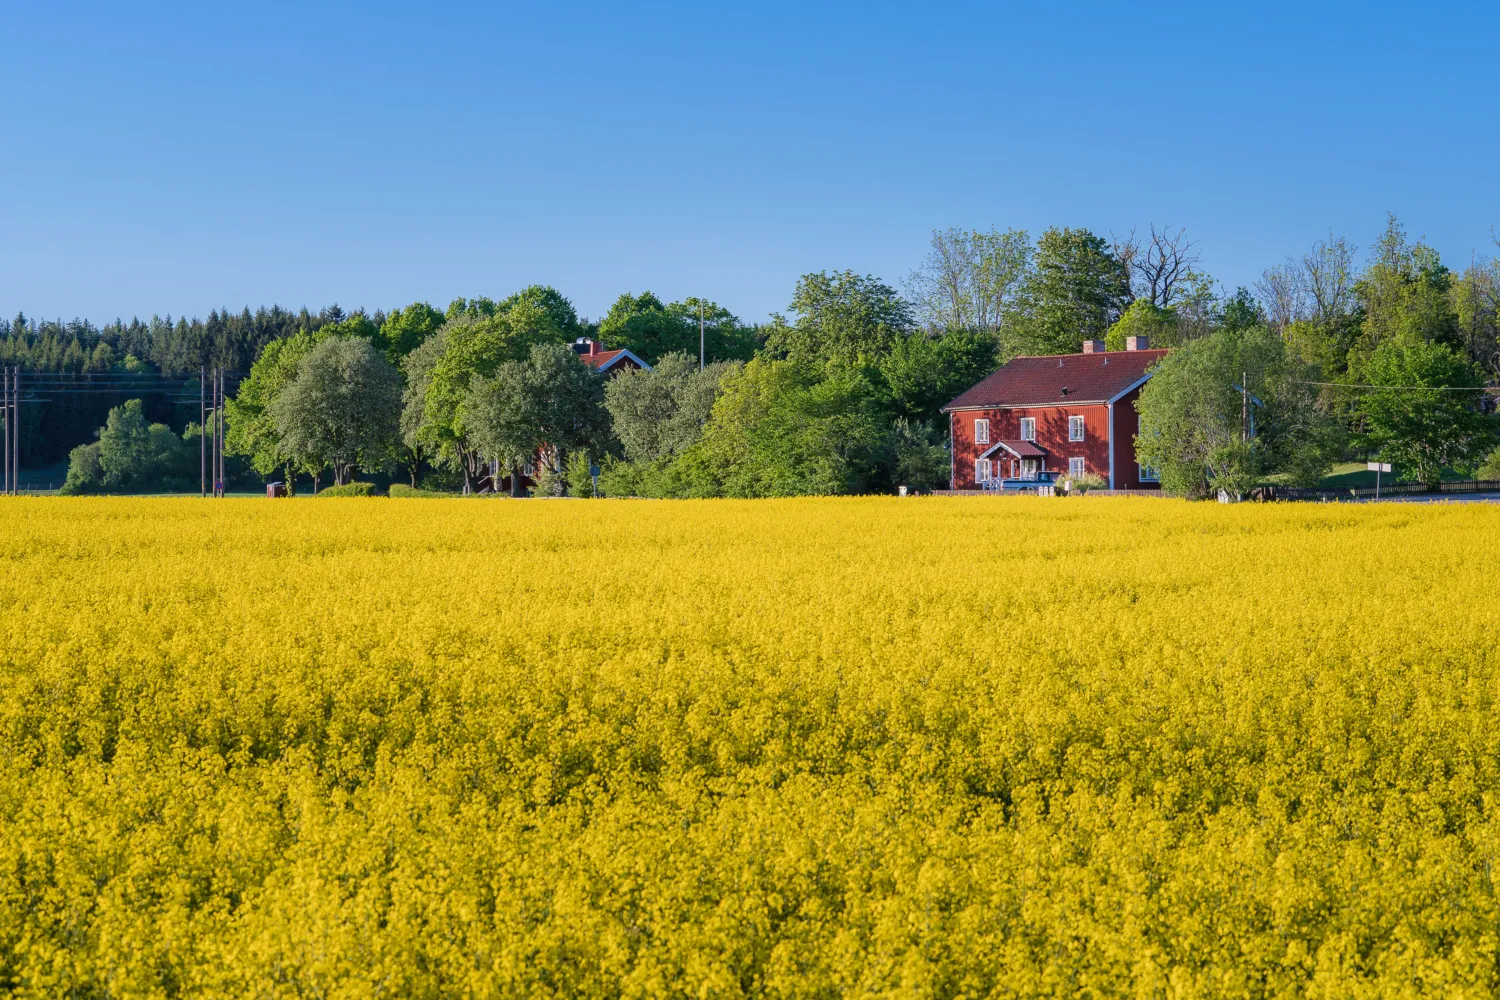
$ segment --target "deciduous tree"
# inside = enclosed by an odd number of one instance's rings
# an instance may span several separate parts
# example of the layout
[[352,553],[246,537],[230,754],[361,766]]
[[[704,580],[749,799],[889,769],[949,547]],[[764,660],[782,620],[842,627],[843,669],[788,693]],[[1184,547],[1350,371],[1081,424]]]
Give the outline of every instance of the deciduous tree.
[[295,376],[267,409],[285,450],[305,463],[331,466],[337,486],[347,483],[354,468],[373,471],[389,461],[398,431],[401,385],[400,375],[370,341],[360,337],[332,337],[315,346],[298,364]]

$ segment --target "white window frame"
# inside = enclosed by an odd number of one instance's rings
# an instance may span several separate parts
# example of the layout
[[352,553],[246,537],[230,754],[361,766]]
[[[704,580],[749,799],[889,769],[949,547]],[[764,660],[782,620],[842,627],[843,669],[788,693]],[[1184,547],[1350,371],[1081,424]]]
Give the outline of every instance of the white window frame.
[[983,484],[991,481],[993,477],[993,471],[991,459],[985,458],[979,458],[975,460],[975,480],[976,484]]
[[1032,417],[1021,417],[1019,425],[1019,432],[1020,440],[1030,442],[1036,442],[1036,419]]
[[1142,482],[1150,482],[1155,483],[1159,482],[1159,472],[1152,467],[1148,465],[1138,463],[1138,479]]
[[990,443],[989,430],[990,421],[988,419],[981,418],[974,420],[974,440],[976,444],[986,444]]
[[1068,419],[1069,442],[1080,442],[1085,440],[1085,418],[1081,415],[1070,415]]
[[1080,477],[1086,474],[1087,470],[1085,458],[1081,456],[1071,456],[1068,460],[1068,475],[1071,477]]

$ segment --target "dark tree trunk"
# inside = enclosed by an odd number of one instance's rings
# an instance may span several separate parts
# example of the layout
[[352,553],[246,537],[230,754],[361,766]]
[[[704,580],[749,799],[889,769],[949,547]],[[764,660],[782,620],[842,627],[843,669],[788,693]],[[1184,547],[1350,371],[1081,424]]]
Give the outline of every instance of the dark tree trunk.
[[519,481],[520,475],[520,466],[513,460],[510,464],[510,494],[512,498],[519,498],[521,494]]

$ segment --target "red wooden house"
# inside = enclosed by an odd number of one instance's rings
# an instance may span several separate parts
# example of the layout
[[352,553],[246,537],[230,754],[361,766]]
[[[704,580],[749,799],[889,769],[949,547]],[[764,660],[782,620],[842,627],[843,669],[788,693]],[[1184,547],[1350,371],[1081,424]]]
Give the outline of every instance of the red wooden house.
[[1128,338],[1126,351],[1107,352],[1100,341],[1085,341],[1082,354],[1017,357],[942,408],[949,415],[952,446],[951,489],[977,489],[1003,478],[1030,479],[1045,471],[1067,477],[1090,473],[1105,478],[1114,489],[1156,489],[1155,473],[1137,463],[1133,442],[1139,426],[1135,403],[1155,364],[1167,351],[1149,350],[1144,338]]

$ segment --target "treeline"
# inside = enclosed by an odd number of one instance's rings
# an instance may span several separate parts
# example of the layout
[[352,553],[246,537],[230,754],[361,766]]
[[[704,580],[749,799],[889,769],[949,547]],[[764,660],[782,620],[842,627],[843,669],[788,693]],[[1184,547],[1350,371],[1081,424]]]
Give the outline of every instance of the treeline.
[[[712,302],[622,294],[602,320],[589,322],[555,289],[535,285],[504,299],[457,299],[444,310],[420,302],[386,313],[265,311],[201,324],[159,322],[71,332],[79,347],[62,349],[77,362],[100,347],[166,374],[224,358],[253,359],[227,410],[230,452],[261,477],[287,480],[383,473],[439,489],[512,488],[529,477],[543,493],[594,491],[593,468],[608,495],[743,496],[865,492],[903,484],[924,489],[947,483],[949,445],[940,406],[1013,355],[1076,352],[1085,339],[1121,349],[1129,335],[1174,348],[1143,400],[1142,451],[1175,493],[1240,492],[1257,482],[1315,483],[1340,458],[1381,453],[1425,480],[1477,469],[1494,443],[1486,393],[1500,368],[1500,270],[1491,260],[1455,273],[1393,218],[1363,266],[1350,242],[1334,236],[1265,273],[1255,289],[1223,290],[1202,270],[1198,248],[1181,229],[1159,228],[1109,241],[1083,229],[934,232],[929,252],[900,291],[877,278],[846,271],[803,275],[785,312],[753,326]],[[607,378],[590,368],[571,347],[581,337],[635,352],[655,369]],[[106,489],[102,467],[73,488]],[[43,335],[24,324],[18,344]],[[699,371],[700,322],[707,367]]]
[[315,330],[346,317],[336,304],[317,313],[273,307],[237,313],[215,311],[205,320],[154,316],[149,320],[116,321],[100,327],[82,319],[46,321],[18,315],[12,320],[0,320],[0,364],[20,366],[29,403],[22,407],[20,426],[20,458],[22,466],[51,465],[64,459],[75,445],[96,435],[109,412],[131,398],[139,398],[146,418],[177,427],[198,419],[196,383],[157,376],[196,376],[201,368],[216,366],[246,372],[267,344],[305,330]]

